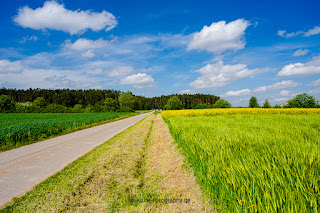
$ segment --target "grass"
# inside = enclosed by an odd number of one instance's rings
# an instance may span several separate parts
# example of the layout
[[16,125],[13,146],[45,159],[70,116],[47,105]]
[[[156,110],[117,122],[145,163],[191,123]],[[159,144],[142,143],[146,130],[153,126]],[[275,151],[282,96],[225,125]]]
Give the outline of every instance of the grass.
[[186,116],[174,116],[173,112],[171,116],[167,116],[166,121],[174,138],[178,143],[194,170],[194,173],[206,196],[210,197],[214,204],[214,207],[224,212],[319,212],[320,206],[320,115],[268,114],[241,114],[191,117]]
[[101,124],[135,115],[134,113],[25,113],[11,113],[7,114],[0,114],[0,152],[36,142],[55,136],[67,133]]
[[[86,154],[35,187],[23,196],[15,199],[1,210],[1,212],[119,212],[200,212],[204,208],[200,197],[201,193],[200,188],[193,179],[188,177],[181,167],[183,163],[177,158],[172,144],[173,140],[168,129],[160,115],[151,115]],[[172,198],[179,199],[192,198],[189,203],[169,203]]]

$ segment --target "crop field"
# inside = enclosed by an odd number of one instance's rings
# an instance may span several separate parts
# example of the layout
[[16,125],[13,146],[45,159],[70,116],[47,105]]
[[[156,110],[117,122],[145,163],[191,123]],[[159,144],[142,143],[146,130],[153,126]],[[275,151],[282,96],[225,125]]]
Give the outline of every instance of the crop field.
[[129,116],[131,113],[30,113],[26,114],[20,113],[12,113],[10,114],[0,114],[0,151],[2,151],[17,147],[57,135],[67,133],[99,124],[105,123],[109,121]]
[[195,110],[165,111],[161,113],[165,119],[173,136],[192,167],[195,175],[205,195],[211,199],[215,208],[227,212],[320,212],[320,120],[319,109],[308,110],[288,109],[222,109],[213,110]]

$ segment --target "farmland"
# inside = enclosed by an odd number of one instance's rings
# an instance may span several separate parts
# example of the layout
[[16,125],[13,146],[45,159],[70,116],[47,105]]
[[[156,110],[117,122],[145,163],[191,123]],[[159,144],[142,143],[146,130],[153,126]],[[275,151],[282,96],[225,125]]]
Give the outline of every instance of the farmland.
[[133,115],[133,113],[53,113],[30,113],[28,114],[16,113],[10,114],[0,114],[0,151],[2,151],[28,144],[48,138],[59,135],[100,124],[119,119]]
[[198,182],[201,186],[204,194],[211,199],[215,208],[228,212],[319,212],[320,194],[319,190],[320,186],[320,120],[319,109],[308,110],[302,109],[213,109],[209,110],[192,110],[166,111],[162,112],[173,136],[192,167]]

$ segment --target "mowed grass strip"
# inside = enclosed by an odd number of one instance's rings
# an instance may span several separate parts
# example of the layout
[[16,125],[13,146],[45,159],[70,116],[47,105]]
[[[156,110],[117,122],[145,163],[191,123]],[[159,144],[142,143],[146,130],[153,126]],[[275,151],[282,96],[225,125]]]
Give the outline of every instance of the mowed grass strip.
[[233,115],[200,116],[196,117],[168,117],[166,121],[170,128],[172,135],[178,143],[194,170],[195,175],[206,196],[210,197],[216,208],[226,212],[320,212],[320,115],[293,115],[283,114],[245,115],[238,114]]
[[7,114],[0,114],[0,152],[36,142],[59,135],[65,134],[86,128],[105,123],[136,115],[136,113],[11,113]]
[[[171,137],[168,128],[165,136],[161,130],[166,125],[160,116],[151,115],[103,144],[97,147],[62,170],[38,185],[33,189],[20,198],[15,198],[12,203],[0,210],[0,212],[160,212],[181,212],[181,209],[187,209],[196,204],[196,208],[192,208],[199,210],[203,209],[202,200],[198,198],[201,193],[200,188],[195,186],[197,182],[187,181],[183,180],[183,173],[179,159],[172,158],[171,152],[161,156],[159,160],[155,152],[155,147],[167,140],[167,136]],[[175,177],[167,170],[172,168],[176,171],[172,174],[180,174],[180,177]],[[160,172],[151,168],[155,162]],[[159,161],[170,161],[159,166]],[[166,184],[170,178],[172,186]],[[184,198],[192,198],[186,203]],[[183,188],[175,185],[185,185]],[[165,171],[166,165],[170,167]],[[174,185],[174,179],[178,182]]]

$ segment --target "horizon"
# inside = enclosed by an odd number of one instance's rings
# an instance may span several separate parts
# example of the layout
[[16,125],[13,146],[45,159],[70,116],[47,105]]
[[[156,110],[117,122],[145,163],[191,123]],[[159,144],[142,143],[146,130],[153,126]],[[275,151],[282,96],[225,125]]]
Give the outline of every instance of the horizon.
[[142,1],[137,2],[127,1],[108,2],[95,0],[65,1],[12,1],[4,0],[1,10],[0,88],[33,89],[105,89],[125,91],[131,91],[134,95],[148,97],[177,94],[211,94],[227,100],[235,107],[247,106],[251,96],[257,97],[260,104],[267,98],[274,105],[283,103],[299,94],[306,93],[319,99],[320,95],[320,15],[317,10],[320,5],[319,1],[292,1],[288,4],[274,1],[263,2],[245,1],[239,2],[234,0],[227,3],[207,1],[202,2],[184,1],[171,2],[167,1],[158,2]]

